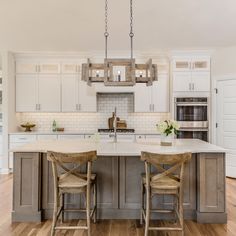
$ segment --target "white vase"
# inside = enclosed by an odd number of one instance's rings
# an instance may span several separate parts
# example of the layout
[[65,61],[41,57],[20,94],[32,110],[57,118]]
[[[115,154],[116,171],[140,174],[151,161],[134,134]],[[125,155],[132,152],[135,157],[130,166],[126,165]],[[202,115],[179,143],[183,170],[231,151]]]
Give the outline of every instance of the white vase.
[[161,146],[171,146],[172,144],[174,139],[174,135],[172,134],[167,135],[165,134],[161,134]]

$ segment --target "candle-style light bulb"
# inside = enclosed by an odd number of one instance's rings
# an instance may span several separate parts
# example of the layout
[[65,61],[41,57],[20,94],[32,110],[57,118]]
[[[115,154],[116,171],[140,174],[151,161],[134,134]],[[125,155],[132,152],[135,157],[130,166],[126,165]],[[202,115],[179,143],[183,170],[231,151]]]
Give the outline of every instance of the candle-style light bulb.
[[120,83],[121,79],[121,71],[116,72],[118,73],[118,80]]

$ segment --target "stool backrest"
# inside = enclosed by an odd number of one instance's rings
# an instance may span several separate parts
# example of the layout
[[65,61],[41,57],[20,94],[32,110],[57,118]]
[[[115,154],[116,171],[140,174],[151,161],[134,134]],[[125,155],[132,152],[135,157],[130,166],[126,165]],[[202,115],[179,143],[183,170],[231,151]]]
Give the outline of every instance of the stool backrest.
[[[184,172],[184,163],[190,160],[192,155],[191,153],[168,154],[161,154],[145,152],[141,152],[141,160],[146,162],[145,163],[146,179],[148,185],[152,180],[154,182],[162,178],[167,176],[177,181],[182,183]],[[150,179],[150,165],[154,166],[158,171],[159,173],[155,175],[153,175]]]
[[[84,182],[87,182],[88,186],[90,184],[91,172],[91,163],[97,159],[97,152],[95,151],[84,152],[78,153],[62,153],[50,151],[48,151],[47,154],[47,160],[52,162],[53,175],[54,181],[54,186],[57,186],[58,182],[58,175],[59,177],[58,169],[59,167],[64,171],[63,176],[63,178],[70,175],[74,175],[75,176],[80,180]],[[86,176],[82,173],[81,172],[81,166],[86,164],[87,165],[86,172]],[[73,164],[72,167],[71,167],[67,164]]]

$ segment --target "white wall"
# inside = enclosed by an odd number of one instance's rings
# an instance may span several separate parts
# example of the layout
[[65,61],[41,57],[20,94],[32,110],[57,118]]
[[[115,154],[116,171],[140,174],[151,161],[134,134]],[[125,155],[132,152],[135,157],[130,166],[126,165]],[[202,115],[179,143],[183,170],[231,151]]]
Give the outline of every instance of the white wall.
[[229,47],[216,49],[214,53],[212,55],[212,63],[211,67],[212,71],[212,77],[214,80],[214,78],[219,76],[232,75],[230,74],[236,75],[236,46],[232,47]]
[[11,132],[15,131],[16,118],[15,109],[15,89],[14,68],[14,55],[11,53],[6,51],[1,53],[2,60],[3,82],[3,136],[3,155],[1,159],[0,160],[0,164],[1,172],[4,173],[8,171],[8,133]]

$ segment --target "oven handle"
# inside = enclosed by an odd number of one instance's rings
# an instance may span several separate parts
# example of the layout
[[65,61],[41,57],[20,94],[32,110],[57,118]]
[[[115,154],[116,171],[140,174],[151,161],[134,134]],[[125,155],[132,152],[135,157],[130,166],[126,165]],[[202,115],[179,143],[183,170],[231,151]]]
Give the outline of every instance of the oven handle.
[[194,128],[196,129],[192,128],[180,128],[179,131],[188,131],[192,132],[201,131],[209,131],[209,129],[207,128]]
[[206,103],[193,103],[189,104],[188,102],[188,104],[184,103],[176,103],[176,106],[208,106],[208,104]]

